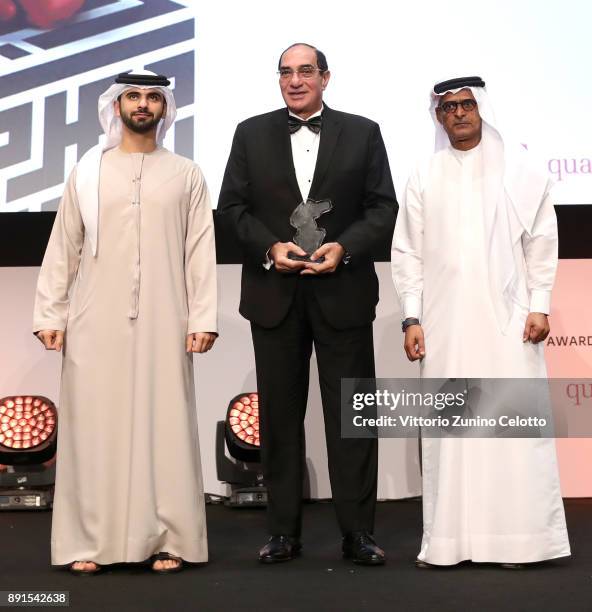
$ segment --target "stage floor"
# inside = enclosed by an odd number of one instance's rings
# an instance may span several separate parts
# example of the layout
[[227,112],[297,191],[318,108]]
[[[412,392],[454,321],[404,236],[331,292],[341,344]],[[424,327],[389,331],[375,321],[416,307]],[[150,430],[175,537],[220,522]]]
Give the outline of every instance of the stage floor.
[[328,503],[308,503],[304,510],[303,557],[289,563],[264,567],[256,561],[258,548],[265,542],[265,516],[262,510],[236,510],[217,505],[207,506],[210,560],[207,565],[190,567],[182,573],[166,576],[154,575],[142,566],[112,566],[106,573],[93,577],[77,577],[49,566],[50,512],[0,512],[1,555],[0,562],[0,590],[69,590],[71,611],[89,612],[97,610],[134,611],[154,610],[213,611],[315,611],[356,612],[382,610],[406,612],[420,610],[465,612],[469,610],[534,611],[588,611],[592,609],[592,500],[566,500],[566,511],[572,551],[572,558],[540,564],[524,570],[504,570],[492,565],[465,564],[449,569],[416,569],[412,563],[418,551],[421,533],[421,502],[414,500],[378,503],[375,536],[388,555],[388,563],[382,567],[369,568],[356,566],[340,558],[340,539],[332,505]]

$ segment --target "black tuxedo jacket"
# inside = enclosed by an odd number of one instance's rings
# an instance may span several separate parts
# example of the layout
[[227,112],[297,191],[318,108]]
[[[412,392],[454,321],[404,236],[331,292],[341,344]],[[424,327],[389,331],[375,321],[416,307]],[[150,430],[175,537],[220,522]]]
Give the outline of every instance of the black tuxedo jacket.
[[298,282],[311,282],[322,313],[330,324],[341,330],[370,323],[375,317],[375,308],[378,301],[378,282],[370,252],[376,242],[390,239],[394,228],[397,204],[386,152],[378,124],[363,117],[332,110],[325,105],[316,166],[309,197],[313,199],[331,199],[334,209],[317,219],[317,225],[326,229],[325,242],[339,242],[351,257],[348,264],[341,263],[333,274],[301,277],[297,274],[285,274],[263,268],[267,252],[274,243],[292,241],[296,230],[289,223],[290,214],[302,200],[294,169],[286,108],[253,117],[239,124],[236,130],[222,185],[218,207],[219,219],[233,227],[244,253],[241,293],[240,313],[249,320],[263,327],[271,328],[279,324],[290,308]]

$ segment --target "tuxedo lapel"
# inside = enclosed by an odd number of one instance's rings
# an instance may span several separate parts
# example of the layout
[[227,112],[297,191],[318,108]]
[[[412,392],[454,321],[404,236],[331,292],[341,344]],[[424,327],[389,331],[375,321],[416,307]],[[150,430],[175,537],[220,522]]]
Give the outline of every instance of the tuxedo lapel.
[[322,183],[327,171],[341,132],[341,122],[337,114],[325,105],[323,113],[323,122],[321,131],[318,155],[310,191],[311,197],[316,197],[316,192]]
[[290,136],[288,126],[288,113],[287,109],[281,109],[272,116],[271,129],[271,163],[275,164],[280,168],[280,172],[285,174],[287,186],[294,198],[294,209],[302,199],[296,176],[293,159]]

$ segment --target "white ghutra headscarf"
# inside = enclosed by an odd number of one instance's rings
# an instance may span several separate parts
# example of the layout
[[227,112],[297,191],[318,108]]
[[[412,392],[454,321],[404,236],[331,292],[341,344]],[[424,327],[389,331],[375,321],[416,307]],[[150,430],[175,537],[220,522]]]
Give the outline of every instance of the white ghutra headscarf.
[[96,256],[98,243],[99,189],[100,168],[103,152],[119,145],[122,139],[122,120],[115,112],[114,103],[124,92],[132,88],[149,89],[158,89],[163,93],[166,103],[166,115],[159,121],[156,138],[158,145],[162,145],[166,133],[174,122],[176,115],[176,106],[172,90],[167,86],[171,83],[164,77],[145,70],[135,70],[130,73],[120,75],[112,86],[98,98],[98,110],[99,120],[106,138],[103,143],[96,145],[86,152],[77,164],[76,191],[80,210],[85,229],[85,236],[90,242],[93,255]]

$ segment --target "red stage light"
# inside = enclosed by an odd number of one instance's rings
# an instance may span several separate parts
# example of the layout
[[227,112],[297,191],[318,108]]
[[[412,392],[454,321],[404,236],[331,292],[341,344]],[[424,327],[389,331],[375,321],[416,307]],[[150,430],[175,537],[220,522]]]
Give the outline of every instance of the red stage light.
[[53,402],[45,397],[29,395],[22,395],[0,398],[0,510],[38,510],[50,508],[53,500],[53,487],[55,479],[55,456],[57,445],[57,411]]
[[[257,392],[243,393],[232,398],[228,404],[225,421],[218,421],[216,431],[216,462],[218,478],[223,482],[229,483],[231,489],[231,494],[227,504],[232,507],[261,506],[267,504],[267,494],[264,484],[261,462],[261,447],[259,417],[259,400]],[[224,450],[228,451],[229,458]]]
[[[258,462],[258,455],[260,448],[258,393],[244,393],[238,395],[229,402],[225,426],[227,444],[232,456],[245,461]],[[258,453],[255,459],[253,453]]]
[[258,393],[251,393],[238,396],[231,403],[231,408],[228,413],[228,421],[231,427],[232,432],[243,442],[248,445],[256,447],[260,447],[259,428],[258,403]]
[[[41,399],[30,396],[23,397],[22,396],[4,398],[0,403],[0,427],[1,433],[0,444],[14,449],[19,448],[25,448],[32,449],[38,446],[54,432],[56,426],[55,407],[49,400]],[[31,411],[31,406],[39,406],[41,409]],[[43,431],[48,434],[42,438],[38,435]]]
[[[44,454],[51,453],[51,457],[55,452],[55,441],[57,434],[57,411],[55,405],[48,399],[44,397],[26,396],[11,396],[0,399],[0,454],[3,459],[3,463],[10,463],[9,457],[4,457],[4,453],[10,453],[10,459],[17,463],[27,462],[31,452]],[[22,454],[13,451],[29,451]]]

